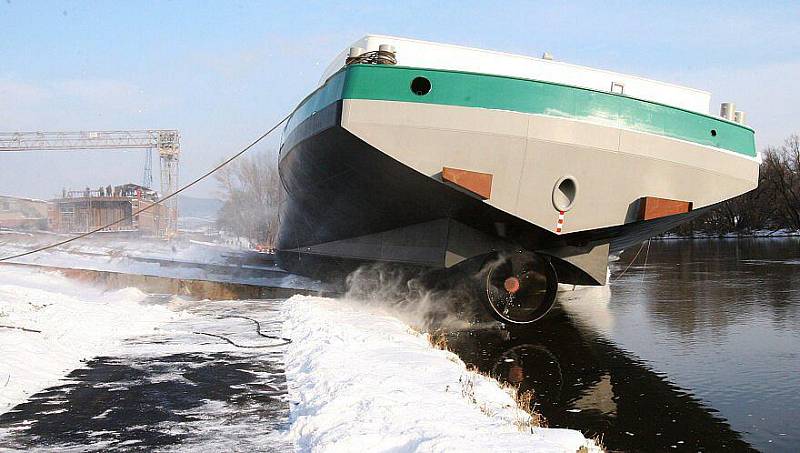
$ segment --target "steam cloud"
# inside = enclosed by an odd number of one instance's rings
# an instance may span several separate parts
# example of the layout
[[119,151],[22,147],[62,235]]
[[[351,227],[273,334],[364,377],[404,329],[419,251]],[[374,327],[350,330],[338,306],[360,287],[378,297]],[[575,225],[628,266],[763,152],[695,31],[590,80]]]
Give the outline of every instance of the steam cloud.
[[482,326],[490,321],[476,294],[476,287],[481,275],[466,276],[455,280],[453,285],[443,284],[446,277],[439,279],[421,276],[400,267],[377,263],[362,266],[346,278],[347,289],[343,299],[354,301],[367,308],[385,312],[400,319],[420,331],[451,330],[460,330]]

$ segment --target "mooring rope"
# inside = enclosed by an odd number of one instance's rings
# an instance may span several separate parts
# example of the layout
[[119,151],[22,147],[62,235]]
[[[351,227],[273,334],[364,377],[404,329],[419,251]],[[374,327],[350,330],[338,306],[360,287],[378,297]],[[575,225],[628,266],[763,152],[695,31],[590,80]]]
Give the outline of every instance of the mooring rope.
[[[139,209],[131,214],[131,217],[135,216],[165,202],[198,183],[224,167],[237,158],[244,154],[274,131],[292,115],[288,114],[277,123],[248,145],[199,177],[170,194],[162,198],[151,204]],[[17,254],[4,257],[0,257],[0,262],[6,261],[19,258],[64,245],[97,233],[125,221],[128,217],[126,216],[89,231],[70,238],[31,250]]]
[[643,267],[641,283],[643,284],[644,282],[645,277],[647,269],[647,266],[649,255],[650,246],[652,238],[649,238],[647,242],[647,246],[644,263],[643,262]]
[[[620,279],[628,270],[633,264],[636,260],[644,247],[645,243],[643,242],[642,241],[640,248],[637,252],[634,257],[631,261],[620,274],[618,274],[610,283],[614,283]],[[648,242],[648,249],[649,247],[649,240]]]

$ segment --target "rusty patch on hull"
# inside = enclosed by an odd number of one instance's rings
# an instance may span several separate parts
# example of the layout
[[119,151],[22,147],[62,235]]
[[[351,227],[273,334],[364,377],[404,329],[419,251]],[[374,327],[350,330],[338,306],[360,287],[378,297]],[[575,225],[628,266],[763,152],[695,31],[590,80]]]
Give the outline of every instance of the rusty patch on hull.
[[492,174],[471,171],[446,167],[442,169],[442,180],[452,183],[477,195],[484,200],[491,198],[492,178]]

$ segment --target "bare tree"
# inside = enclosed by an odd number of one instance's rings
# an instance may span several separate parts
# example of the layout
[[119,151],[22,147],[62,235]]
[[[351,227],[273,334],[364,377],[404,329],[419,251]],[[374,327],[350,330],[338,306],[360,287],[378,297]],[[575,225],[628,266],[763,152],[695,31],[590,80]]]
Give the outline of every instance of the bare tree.
[[251,243],[269,247],[274,247],[279,223],[279,211],[284,195],[280,184],[274,153],[260,153],[242,157],[215,174],[221,190],[224,203],[218,214],[218,224],[220,228],[233,234],[249,239]]
[[791,135],[781,147],[768,147],[762,153],[762,161],[759,174],[759,185],[755,190],[719,204],[714,210],[690,223],[681,226],[672,231],[682,235],[691,235],[698,231],[708,234],[743,233],[747,234],[757,230],[770,230],[774,231],[782,229],[800,230],[800,138],[796,135]]
[[800,229],[800,138],[796,135],[791,135],[782,146],[778,148],[769,147],[763,154],[762,168],[769,177],[765,182],[764,190],[773,191],[779,208],[775,214],[775,223],[785,228]]

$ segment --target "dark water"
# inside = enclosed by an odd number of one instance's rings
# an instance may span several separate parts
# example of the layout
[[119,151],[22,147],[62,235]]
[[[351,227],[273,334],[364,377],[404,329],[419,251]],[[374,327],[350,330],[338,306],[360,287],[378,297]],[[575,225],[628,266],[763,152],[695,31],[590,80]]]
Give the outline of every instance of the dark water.
[[[800,451],[800,239],[755,239],[751,240],[654,241],[640,253],[637,262],[607,288],[593,288],[563,294],[562,307],[525,335],[512,335],[507,332],[486,330],[456,333],[449,343],[466,361],[536,393],[540,409],[552,426],[573,427],[591,435],[602,435],[605,446],[612,450],[637,451],[749,451]],[[634,256],[635,249],[612,266],[612,281]]]

